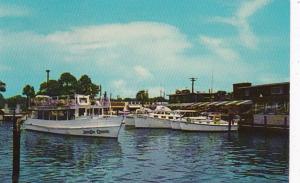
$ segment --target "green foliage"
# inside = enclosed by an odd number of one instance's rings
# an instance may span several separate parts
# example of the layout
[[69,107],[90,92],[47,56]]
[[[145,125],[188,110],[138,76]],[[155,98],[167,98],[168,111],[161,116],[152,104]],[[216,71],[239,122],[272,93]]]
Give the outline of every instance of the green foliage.
[[0,94],[0,108],[3,108],[5,104],[5,99],[1,93]]
[[61,92],[59,92],[63,95],[71,95],[76,93],[77,87],[77,81],[76,77],[71,74],[68,72],[61,74],[60,78],[59,78],[58,82],[61,87]]
[[20,104],[21,105],[21,109],[23,109],[24,110],[26,105],[26,101],[27,101],[26,97],[24,97],[20,95],[17,95],[6,99],[6,103],[7,103],[9,108],[15,108],[17,104]]
[[5,92],[6,90],[6,84],[0,80],[0,92]]
[[140,90],[136,95],[136,99],[139,101],[141,101],[142,105],[149,100],[149,96],[147,91],[145,90]]
[[49,80],[48,85],[47,82],[43,82],[40,86],[40,91],[37,93],[39,94],[53,96],[57,96],[61,95],[62,91],[62,87],[61,89],[59,82],[55,80]]
[[27,99],[26,104],[26,108],[28,108],[30,103],[30,98],[34,97],[35,95],[35,91],[33,86],[27,85],[23,88],[23,93],[21,94],[26,95]]
[[22,94],[27,96],[28,97],[34,97],[35,93],[34,87],[29,85],[26,85],[23,89],[23,93]]
[[87,95],[91,95],[92,98],[96,96],[98,94],[100,90],[99,86],[92,83],[91,79],[87,75],[83,75],[78,81],[77,93],[80,94]]
[[150,98],[149,100],[151,103],[154,102],[165,102],[169,101],[167,100],[163,97],[152,97],[154,98]]
[[61,74],[60,78],[57,80],[49,80],[48,86],[46,81],[40,84],[40,89],[37,94],[44,95],[54,96],[67,95],[73,95],[77,93],[78,94],[89,95],[93,98],[94,97],[98,94],[100,90],[99,86],[93,83],[92,82],[89,76],[85,75],[81,76],[79,80],[77,81],[76,77],[69,73],[70,72],[66,72]]

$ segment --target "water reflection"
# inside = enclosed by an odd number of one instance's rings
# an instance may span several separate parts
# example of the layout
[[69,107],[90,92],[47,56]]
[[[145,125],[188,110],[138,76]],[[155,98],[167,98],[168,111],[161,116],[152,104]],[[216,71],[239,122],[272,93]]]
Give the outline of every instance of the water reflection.
[[[60,135],[39,133],[37,132],[27,132],[23,135],[24,139],[24,154],[26,154],[25,161],[25,165],[28,169],[32,168],[33,169],[37,167],[43,168],[43,171],[46,171],[48,176],[43,175],[40,180],[52,180],[52,178],[65,178],[65,176],[87,175],[92,176],[94,175],[92,174],[105,175],[107,170],[102,168],[102,165],[109,165],[109,170],[123,165],[121,161],[122,154],[122,150],[120,145],[116,139],[102,139],[96,138],[68,137]],[[20,175],[23,176],[29,176],[31,171],[27,171]],[[90,169],[97,169],[93,172],[89,172]]]
[[[22,131],[21,152],[21,166],[20,179],[24,182],[63,182],[67,181],[73,182],[186,182],[288,182],[288,168],[289,142],[288,135],[268,135],[261,133],[196,133],[187,133],[179,131],[165,130],[135,129],[128,129],[121,128],[119,140],[93,138],[71,137],[59,135]],[[0,124],[1,137],[0,142],[0,182],[11,182],[11,157],[12,131],[11,124]]]

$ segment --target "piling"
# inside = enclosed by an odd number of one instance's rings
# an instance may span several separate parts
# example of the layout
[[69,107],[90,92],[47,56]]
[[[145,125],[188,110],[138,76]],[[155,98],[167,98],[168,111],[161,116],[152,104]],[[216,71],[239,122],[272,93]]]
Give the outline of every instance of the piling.
[[231,132],[231,125],[232,121],[231,118],[228,122],[228,132]]
[[13,113],[13,164],[12,181],[14,183],[18,183],[19,178],[20,166],[20,125],[19,121],[16,117],[16,112],[14,108]]

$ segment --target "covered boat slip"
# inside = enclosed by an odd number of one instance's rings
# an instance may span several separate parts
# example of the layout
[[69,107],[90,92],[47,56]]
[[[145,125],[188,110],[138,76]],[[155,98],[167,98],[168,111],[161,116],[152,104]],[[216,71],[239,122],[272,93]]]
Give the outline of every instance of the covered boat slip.
[[232,100],[234,101],[229,100],[227,101],[219,101],[207,102],[189,103],[178,103],[168,104],[167,106],[174,109],[204,109],[208,107],[227,107],[234,106],[251,105],[252,103],[252,101],[250,100]]

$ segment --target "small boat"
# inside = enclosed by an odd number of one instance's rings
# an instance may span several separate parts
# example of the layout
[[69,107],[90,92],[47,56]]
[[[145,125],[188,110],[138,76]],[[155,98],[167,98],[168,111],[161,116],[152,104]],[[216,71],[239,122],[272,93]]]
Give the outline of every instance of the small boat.
[[34,107],[30,107],[31,113],[30,117],[24,122],[23,127],[25,130],[29,130],[43,132],[67,135],[85,136],[117,138],[123,121],[123,116],[117,116],[109,114],[105,114],[108,110],[107,103],[106,99],[101,101],[97,101],[91,102],[89,96],[81,95],[75,95],[74,98],[60,99],[54,99],[48,96],[36,96],[36,102]]
[[135,127],[138,128],[165,128],[170,129],[172,128],[171,124],[171,120],[178,119],[180,118],[180,115],[175,113],[168,108],[169,107],[161,106],[157,106],[155,110],[154,111],[147,114],[137,115],[135,118]]
[[212,115],[199,117],[193,118],[195,119],[191,118],[182,119],[180,122],[180,124],[181,130],[186,131],[198,131],[217,132],[233,131],[237,131],[238,129],[238,125],[237,121],[234,121],[230,126],[229,122],[221,119],[221,115],[212,114]]
[[[174,110],[173,112],[178,116],[180,116],[180,118],[176,118],[170,122],[171,124],[171,128],[174,130],[179,130],[181,129],[180,125],[180,121],[183,119],[189,118],[194,119],[198,119],[199,113],[197,111],[193,110]],[[200,117],[201,119],[201,116]]]

